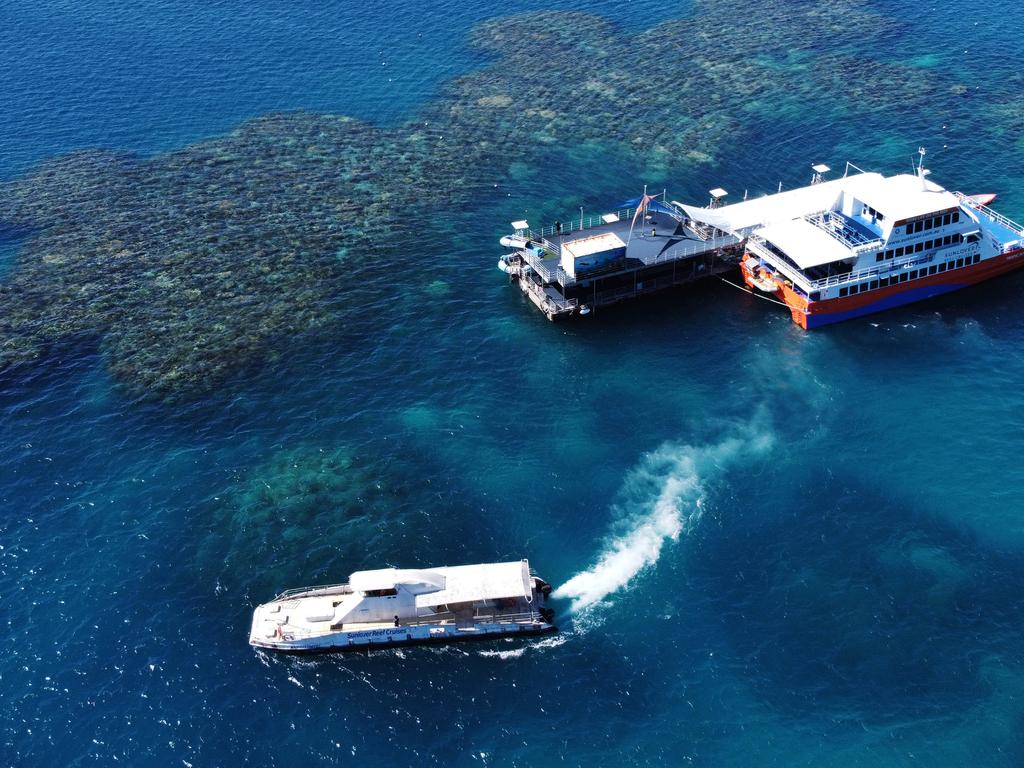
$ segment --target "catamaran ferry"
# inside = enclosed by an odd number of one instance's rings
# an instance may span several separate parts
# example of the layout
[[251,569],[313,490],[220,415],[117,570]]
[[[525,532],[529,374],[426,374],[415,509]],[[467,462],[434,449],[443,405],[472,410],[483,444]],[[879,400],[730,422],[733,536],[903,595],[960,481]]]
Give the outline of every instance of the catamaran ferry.
[[556,631],[552,610],[545,605],[552,587],[531,572],[527,560],[413,570],[393,568],[352,573],[347,584],[293,589],[282,593],[254,610],[249,642],[253,647],[293,653],[329,652],[424,643],[441,643],[461,640],[530,635]]
[[887,177],[849,166],[841,179],[824,181],[828,166],[815,166],[811,185],[730,205],[701,208],[678,204],[691,219],[746,239],[740,266],[745,283],[752,288],[772,295],[789,307],[793,321],[808,329],[915,302],[966,287],[1024,266],[1024,228],[988,207],[995,195],[970,196],[947,190],[927,178],[922,148],[915,173]]

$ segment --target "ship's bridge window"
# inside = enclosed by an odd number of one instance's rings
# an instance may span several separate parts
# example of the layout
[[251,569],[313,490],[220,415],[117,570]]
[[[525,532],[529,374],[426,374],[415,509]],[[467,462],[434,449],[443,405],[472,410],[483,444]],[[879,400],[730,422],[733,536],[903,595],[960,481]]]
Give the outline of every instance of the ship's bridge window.
[[367,590],[362,593],[364,597],[388,597],[397,595],[397,588],[387,588],[385,589]]

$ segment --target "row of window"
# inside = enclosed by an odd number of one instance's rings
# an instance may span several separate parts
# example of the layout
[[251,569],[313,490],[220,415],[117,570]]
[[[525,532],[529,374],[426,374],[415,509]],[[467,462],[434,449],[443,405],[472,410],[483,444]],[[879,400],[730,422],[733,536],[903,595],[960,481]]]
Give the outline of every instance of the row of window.
[[884,278],[873,280],[839,289],[839,296],[843,297],[916,279],[977,263],[981,260],[980,253],[975,255],[946,262]]
[[959,241],[959,235],[947,235],[942,237],[884,251],[876,253],[876,262],[900,257],[940,247],[947,246]]
[[951,212],[913,221],[907,222],[906,227],[906,234],[912,234],[929,230],[938,227],[960,222],[960,211],[958,209]]

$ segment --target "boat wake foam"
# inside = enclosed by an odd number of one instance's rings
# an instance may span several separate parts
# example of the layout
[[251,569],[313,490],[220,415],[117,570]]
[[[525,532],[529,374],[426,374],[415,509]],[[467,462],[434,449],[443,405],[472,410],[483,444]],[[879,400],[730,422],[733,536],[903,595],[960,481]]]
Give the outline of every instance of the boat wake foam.
[[521,657],[530,650],[542,650],[550,648],[558,647],[565,643],[568,638],[563,634],[544,638],[544,639],[519,646],[515,648],[506,650],[483,650],[479,651],[479,655],[485,657],[496,657],[504,660]]
[[738,461],[762,455],[770,449],[774,440],[773,433],[756,421],[737,434],[712,445],[696,446],[667,443],[645,456],[638,466],[629,472],[613,510],[618,520],[597,563],[588,570],[578,573],[554,592],[554,597],[571,599],[573,612],[579,612],[602,601],[606,596],[623,588],[643,569],[656,563],[666,542],[677,539],[702,517],[707,482]]

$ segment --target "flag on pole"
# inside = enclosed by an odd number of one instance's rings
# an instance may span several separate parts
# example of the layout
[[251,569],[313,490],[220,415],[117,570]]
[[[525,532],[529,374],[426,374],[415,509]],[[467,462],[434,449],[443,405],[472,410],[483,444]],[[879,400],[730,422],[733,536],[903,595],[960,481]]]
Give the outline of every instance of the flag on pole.
[[645,185],[643,194],[638,204],[632,220],[627,241],[627,247],[631,240],[636,221],[647,209],[648,205],[654,198],[654,196],[648,194],[646,185]]
[[636,210],[631,225],[631,229],[635,224],[636,220],[646,211],[650,202],[654,200],[654,196],[650,195],[645,192],[641,198]]

